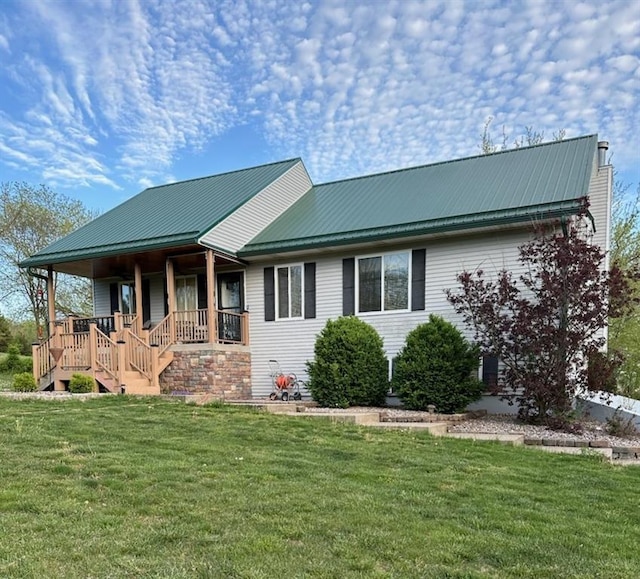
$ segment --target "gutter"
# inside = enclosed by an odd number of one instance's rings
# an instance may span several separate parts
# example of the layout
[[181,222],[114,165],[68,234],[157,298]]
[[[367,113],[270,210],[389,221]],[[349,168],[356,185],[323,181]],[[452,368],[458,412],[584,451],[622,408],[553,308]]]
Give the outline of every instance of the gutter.
[[567,214],[580,209],[582,205],[581,198],[552,204],[492,212],[487,214],[471,217],[467,215],[422,222],[321,235],[305,238],[249,244],[237,252],[240,258],[329,247],[346,246],[361,243],[398,239],[420,235],[470,230],[482,227],[522,223],[534,219],[566,218]]

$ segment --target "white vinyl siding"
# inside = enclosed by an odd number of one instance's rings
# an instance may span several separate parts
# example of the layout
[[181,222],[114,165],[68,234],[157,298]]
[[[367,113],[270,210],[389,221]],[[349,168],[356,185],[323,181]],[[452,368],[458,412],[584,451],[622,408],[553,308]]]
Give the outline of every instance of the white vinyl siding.
[[[426,282],[425,311],[381,312],[374,316],[361,316],[381,334],[387,357],[394,357],[404,344],[407,333],[419,324],[426,322],[431,313],[440,315],[456,324],[470,337],[469,333],[454,313],[446,298],[445,289],[457,287],[456,274],[463,269],[482,268],[488,275],[506,267],[518,275],[520,271],[517,247],[530,238],[529,232],[511,232],[486,233],[467,237],[415,242],[414,246],[387,247],[384,252],[410,251],[413,247],[426,247]],[[268,360],[275,359],[279,361],[284,372],[295,372],[301,379],[306,379],[306,362],[313,359],[315,339],[328,320],[342,316],[342,258],[355,256],[353,251],[314,259],[316,263],[316,319],[282,320],[277,324],[264,322],[263,267],[267,265],[287,265],[287,262],[252,265],[247,270],[247,303],[250,314],[250,328],[252,359],[252,385],[254,397],[265,397],[271,390]]]
[[608,251],[610,242],[610,219],[612,187],[612,173],[613,169],[610,165],[605,167],[595,168],[591,181],[588,194],[590,205],[589,209],[594,219],[596,230],[592,240],[593,243],[598,245]]
[[271,223],[313,186],[302,162],[298,162],[285,173],[208,232],[199,241],[204,245],[229,251],[235,253]]
[[155,276],[150,278],[149,277],[150,285],[150,296],[151,300],[150,308],[151,320],[153,325],[159,323],[165,316],[165,303],[164,278],[161,276]]
[[110,281],[101,279],[99,280],[93,280],[93,309],[94,315],[98,317],[111,315],[110,286]]

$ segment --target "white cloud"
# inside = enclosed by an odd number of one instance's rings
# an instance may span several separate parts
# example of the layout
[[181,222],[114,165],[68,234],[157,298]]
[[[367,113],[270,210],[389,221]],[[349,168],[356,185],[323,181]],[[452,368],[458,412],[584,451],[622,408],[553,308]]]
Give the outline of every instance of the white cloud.
[[[456,1],[349,2],[326,0],[309,3],[281,0],[183,0],[175,2],[99,3],[88,9],[70,2],[39,2],[31,4],[31,23],[42,37],[46,52],[11,58],[5,73],[28,96],[21,114],[5,114],[0,143],[12,163],[22,162],[61,182],[74,183],[73,171],[84,184],[108,182],[117,187],[123,180],[143,187],[169,178],[177,159],[198,152],[233,127],[249,121],[263,135],[274,157],[302,156],[316,181],[428,162],[477,153],[484,120],[490,114],[514,133],[529,125],[550,134],[563,127],[573,136],[596,131],[629,152],[615,155],[617,163],[636,163],[640,131],[639,93],[640,3],[611,0],[578,3],[530,0],[515,4],[493,0],[466,4]],[[5,30],[0,27],[0,51],[9,49],[3,45]],[[104,153],[107,142],[116,153]]]

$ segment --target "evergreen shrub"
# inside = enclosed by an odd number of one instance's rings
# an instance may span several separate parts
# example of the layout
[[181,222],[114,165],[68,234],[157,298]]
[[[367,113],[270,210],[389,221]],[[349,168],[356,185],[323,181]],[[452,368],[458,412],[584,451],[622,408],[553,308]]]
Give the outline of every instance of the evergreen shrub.
[[69,383],[69,391],[76,394],[83,393],[89,393],[94,391],[95,387],[95,380],[90,376],[85,375],[81,374],[73,374]]
[[328,321],[316,340],[314,361],[307,363],[309,379],[308,387],[314,399],[322,407],[379,406],[384,404],[388,388],[388,362],[383,349],[383,342],[375,329],[355,316],[350,316]]
[[13,390],[17,392],[32,392],[37,390],[37,385],[34,377],[31,372],[22,372],[14,375],[12,385]]
[[396,358],[394,374],[392,381],[393,388],[400,398],[405,408],[415,410],[427,410],[429,405],[435,405],[437,412],[444,413],[454,413],[464,410],[469,403],[479,399],[485,389],[484,385],[476,376],[479,363],[479,350],[477,346],[472,346],[454,326],[440,317],[431,315],[428,322],[420,325],[409,333],[404,346]]

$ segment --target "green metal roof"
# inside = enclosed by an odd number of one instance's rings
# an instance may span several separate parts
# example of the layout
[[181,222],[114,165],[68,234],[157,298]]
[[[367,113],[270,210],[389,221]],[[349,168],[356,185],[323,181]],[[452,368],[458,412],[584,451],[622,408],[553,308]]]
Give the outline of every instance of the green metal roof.
[[237,171],[149,188],[25,260],[21,266],[39,266],[195,243],[204,234],[301,160],[292,159],[285,161]]
[[237,254],[244,256],[277,253],[462,229],[527,221],[534,217],[554,217],[575,211],[587,195],[594,156],[597,149],[597,135],[583,137],[413,168],[345,180],[315,186],[257,236]]

